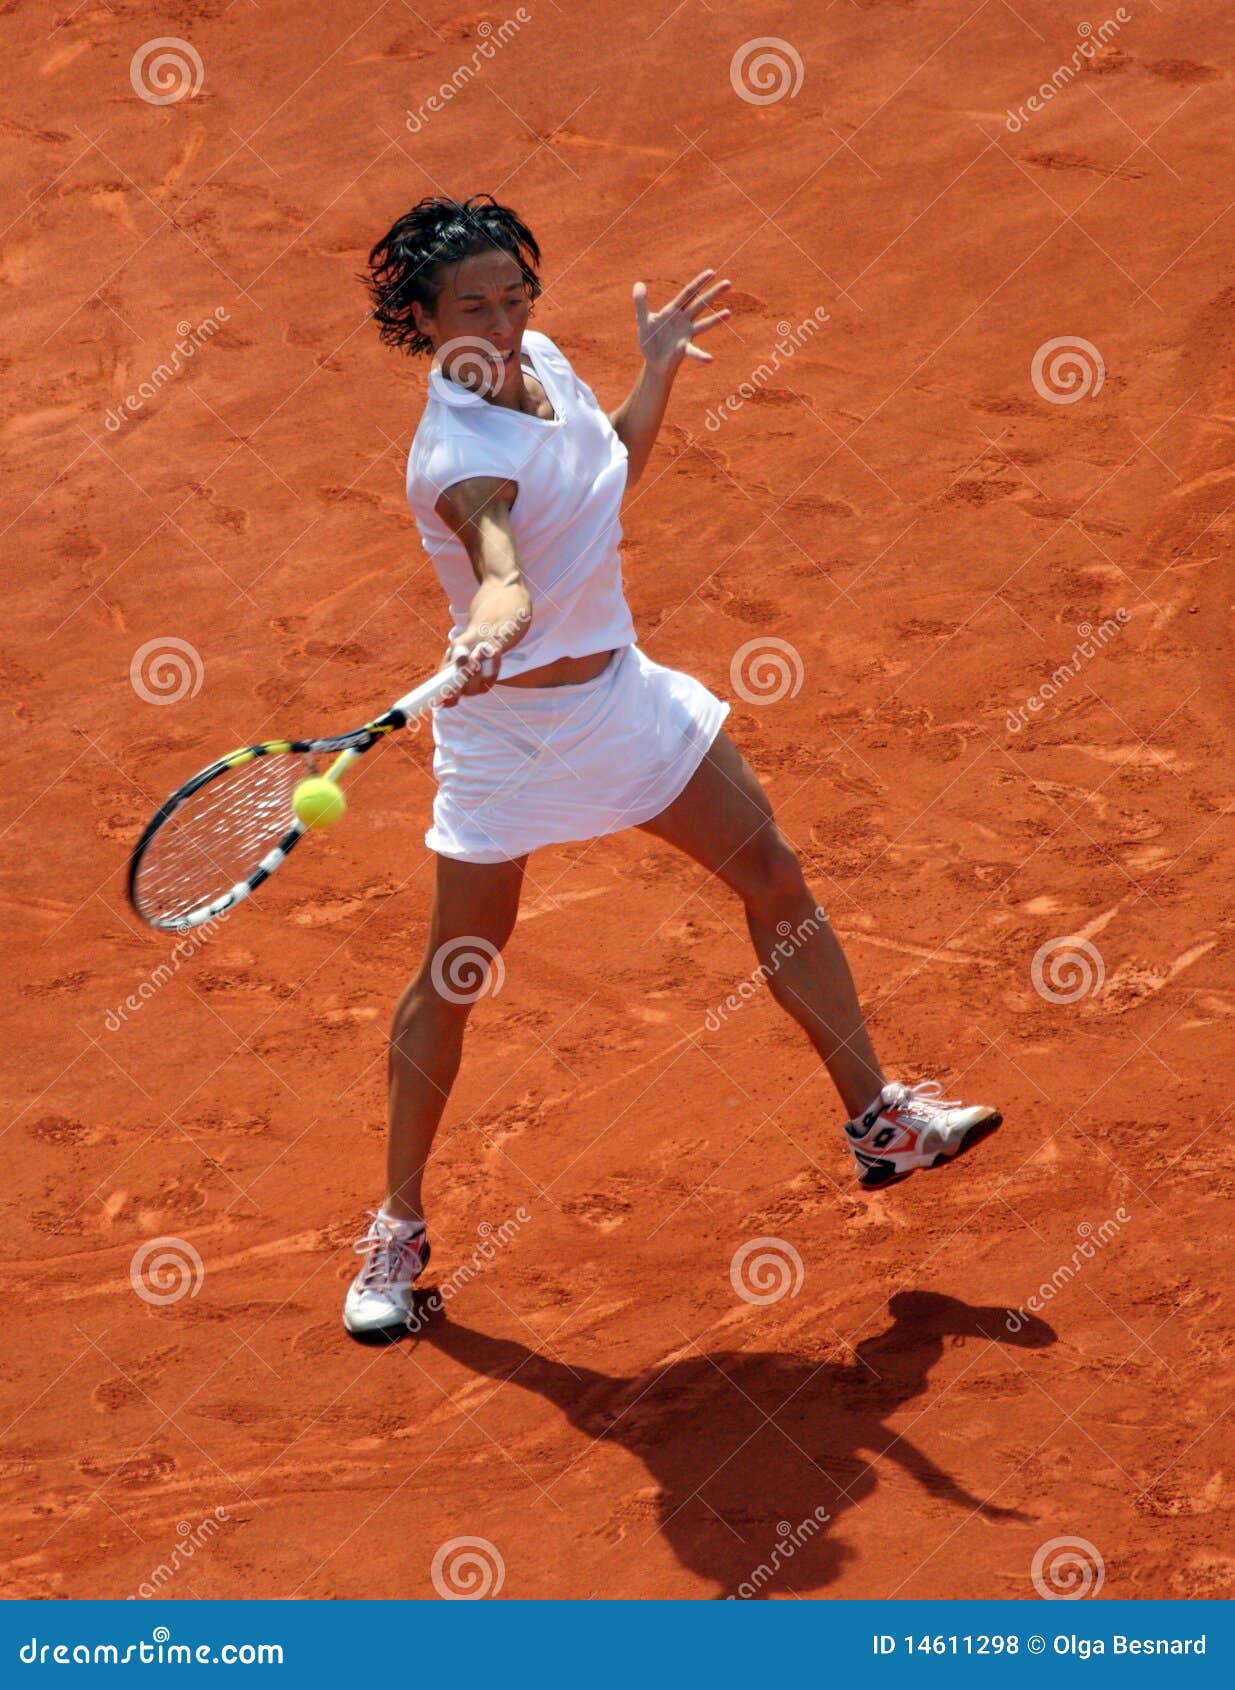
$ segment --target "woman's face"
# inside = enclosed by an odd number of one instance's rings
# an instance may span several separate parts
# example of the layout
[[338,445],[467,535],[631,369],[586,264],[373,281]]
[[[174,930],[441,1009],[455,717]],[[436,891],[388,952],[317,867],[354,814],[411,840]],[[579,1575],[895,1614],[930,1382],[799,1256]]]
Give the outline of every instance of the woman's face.
[[520,266],[508,253],[491,249],[444,268],[436,306],[432,312],[413,302],[415,324],[433,345],[434,359],[448,377],[491,398],[518,379],[520,346],[531,308]]

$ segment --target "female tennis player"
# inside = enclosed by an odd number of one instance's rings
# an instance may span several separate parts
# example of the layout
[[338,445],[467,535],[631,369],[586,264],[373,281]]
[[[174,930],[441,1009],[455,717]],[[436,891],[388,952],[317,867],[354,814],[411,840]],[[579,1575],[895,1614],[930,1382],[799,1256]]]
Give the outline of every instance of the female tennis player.
[[[653,662],[639,647],[623,588],[619,546],[621,501],[645,471],[677,374],[687,360],[712,362],[696,341],[731,315],[718,301],[730,283],[705,269],[655,312],[640,281],[632,289],[641,368],[630,395],[608,415],[552,338],[527,326],[540,289],[540,248],[522,219],[486,194],[464,200],[422,199],[371,250],[369,283],[382,339],[408,353],[431,355],[427,404],[409,451],[406,493],[453,617],[446,659],[459,664],[460,692],[433,712],[437,791],[426,843],[437,856],[435,893],[424,961],[395,1008],[389,1046],[389,1129],[386,1195],[358,1249],[365,1262],[345,1298],[344,1325],[355,1335],[393,1330],[408,1323],[414,1283],[429,1258],[421,1182],[435,1133],[457,1074],[478,964],[497,957],[514,928],[528,853],[637,826],[687,853],[740,897],[756,954],[775,999],[809,1037],[839,1092],[860,1186],[874,1190],[950,1160],[1000,1124],[996,1109],[941,1099],[939,1081],[888,1082],[873,1049],[844,953],[775,820],[759,780],[722,727],[729,707],[696,679]],[[460,990],[451,960],[473,966],[473,990]]]

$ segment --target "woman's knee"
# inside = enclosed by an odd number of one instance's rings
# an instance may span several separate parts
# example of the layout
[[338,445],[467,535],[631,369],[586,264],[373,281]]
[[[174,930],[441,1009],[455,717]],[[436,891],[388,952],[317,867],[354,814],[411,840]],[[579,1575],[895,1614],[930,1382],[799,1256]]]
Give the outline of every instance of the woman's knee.
[[769,822],[752,844],[743,875],[742,896],[751,913],[776,919],[795,910],[811,897],[797,853],[773,822]]
[[404,996],[411,1014],[419,1007],[465,1016],[477,999],[500,991],[506,973],[502,954],[516,926],[526,857],[495,865],[477,865],[439,857],[434,904],[425,952],[418,972]]
[[500,991],[506,977],[503,951],[513,929],[513,923],[491,928],[489,935],[465,934],[431,938],[418,973],[405,994],[410,1013],[418,1006],[465,1015],[478,1000]]

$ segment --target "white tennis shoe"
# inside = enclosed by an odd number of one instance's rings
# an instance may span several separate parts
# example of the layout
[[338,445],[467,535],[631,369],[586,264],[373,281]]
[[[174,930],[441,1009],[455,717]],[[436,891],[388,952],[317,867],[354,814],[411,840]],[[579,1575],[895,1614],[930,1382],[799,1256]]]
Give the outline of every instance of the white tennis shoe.
[[940,1082],[932,1080],[909,1086],[889,1081],[869,1107],[847,1124],[845,1130],[856,1165],[859,1184],[868,1191],[899,1182],[920,1169],[937,1168],[961,1154],[1001,1125],[1002,1113],[988,1105],[969,1105],[940,1098]]
[[376,1334],[407,1326],[412,1314],[413,1287],[429,1261],[430,1249],[423,1223],[414,1228],[393,1224],[378,1212],[373,1212],[371,1228],[353,1247],[365,1257],[364,1264],[346,1294],[343,1315],[344,1327],[354,1335]]

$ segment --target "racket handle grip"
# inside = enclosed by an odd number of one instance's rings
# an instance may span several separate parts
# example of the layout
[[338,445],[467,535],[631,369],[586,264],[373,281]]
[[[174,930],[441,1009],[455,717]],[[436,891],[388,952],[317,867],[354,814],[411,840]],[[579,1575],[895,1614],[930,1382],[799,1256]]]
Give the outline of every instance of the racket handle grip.
[[391,711],[399,711],[409,720],[421,715],[438,703],[439,699],[458,687],[458,667],[453,664],[441,670],[429,680],[424,682],[395,702]]
[[392,711],[401,711],[408,722],[438,704],[442,698],[460,690],[461,663],[455,662],[444,668],[429,680],[423,683],[400,699],[392,707]]

